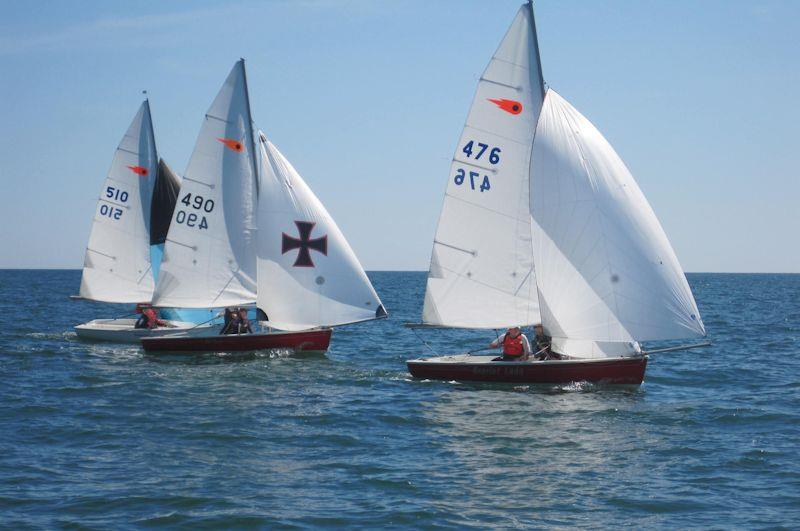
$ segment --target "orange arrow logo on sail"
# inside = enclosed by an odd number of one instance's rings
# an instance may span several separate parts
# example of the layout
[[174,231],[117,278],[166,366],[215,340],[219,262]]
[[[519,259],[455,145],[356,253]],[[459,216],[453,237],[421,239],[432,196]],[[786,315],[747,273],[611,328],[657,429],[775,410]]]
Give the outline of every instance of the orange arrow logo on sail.
[[233,139],[221,138],[217,138],[218,141],[222,142],[225,146],[234,151],[239,153],[243,152],[244,148],[242,142]]
[[129,169],[138,175],[143,176],[147,176],[149,173],[148,169],[144,167],[140,166],[127,166]]
[[522,112],[523,108],[522,104],[518,101],[505,99],[489,99],[487,100],[497,105],[501,109],[511,114],[516,115],[520,114]]

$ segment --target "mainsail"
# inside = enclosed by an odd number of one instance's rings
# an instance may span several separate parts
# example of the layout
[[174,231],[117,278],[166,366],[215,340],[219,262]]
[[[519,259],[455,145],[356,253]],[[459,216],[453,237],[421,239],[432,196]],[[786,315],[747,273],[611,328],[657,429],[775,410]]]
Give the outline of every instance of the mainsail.
[[260,133],[261,184],[258,205],[258,307],[266,312],[271,326],[283,330],[300,330],[323,326],[332,326],[385,317],[387,313],[354,253],[333,219],[293,166],[264,135]]
[[207,113],[183,180],[165,244],[164,257],[152,304],[169,307],[200,308],[228,306],[252,303],[256,300],[256,224],[257,178],[251,118],[244,63],[241,59],[233,68]]
[[494,328],[517,324],[527,325],[540,321],[532,254],[529,203],[529,167],[532,142],[544,95],[544,90],[533,14],[530,5],[523,5],[480,79],[468,117],[451,165],[447,188],[433,247],[423,312],[423,322],[430,325],[472,328]]
[[150,301],[154,287],[150,257],[150,225],[151,203],[158,162],[150,112],[149,103],[145,99],[115,152],[111,168],[101,190],[86,251],[80,290],[80,297],[99,301],[119,303],[133,303]]
[[683,272],[664,232],[649,204],[623,162],[599,131],[571,105],[551,89],[547,94],[537,129],[531,165],[532,182],[531,209],[533,221],[534,253],[543,323],[554,339],[586,340],[616,342],[671,339],[705,336],[697,307]]

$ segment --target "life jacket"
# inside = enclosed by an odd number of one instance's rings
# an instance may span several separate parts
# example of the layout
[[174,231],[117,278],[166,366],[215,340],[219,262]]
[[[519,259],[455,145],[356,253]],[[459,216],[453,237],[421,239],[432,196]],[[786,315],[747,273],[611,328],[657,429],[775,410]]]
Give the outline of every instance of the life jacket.
[[155,311],[151,308],[147,308],[142,312],[145,317],[147,321],[147,328],[153,329],[157,327],[157,315]]
[[503,355],[514,357],[522,356],[524,352],[523,336],[521,332],[516,338],[511,337],[507,332],[504,337],[502,345],[503,347]]

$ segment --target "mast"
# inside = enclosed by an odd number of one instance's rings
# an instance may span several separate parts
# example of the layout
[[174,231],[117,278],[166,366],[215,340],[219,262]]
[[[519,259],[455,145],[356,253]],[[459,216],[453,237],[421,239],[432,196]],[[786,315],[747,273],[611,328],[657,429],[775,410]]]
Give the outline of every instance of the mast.
[[250,130],[248,136],[249,144],[249,148],[251,155],[250,159],[253,166],[256,186],[256,193],[258,196],[259,184],[259,178],[258,165],[255,158],[256,156],[255,145],[253,137],[254,133],[254,123],[252,116],[249,94],[249,90],[248,85],[245,66],[245,62],[244,58],[240,58],[240,62],[243,76],[247,115]]
[[536,28],[535,17],[533,9],[533,4],[532,0],[528,0],[527,5],[530,14],[531,26],[533,38],[533,45],[538,73],[540,93],[543,102],[545,95],[544,80],[542,70],[538,39],[538,34]]

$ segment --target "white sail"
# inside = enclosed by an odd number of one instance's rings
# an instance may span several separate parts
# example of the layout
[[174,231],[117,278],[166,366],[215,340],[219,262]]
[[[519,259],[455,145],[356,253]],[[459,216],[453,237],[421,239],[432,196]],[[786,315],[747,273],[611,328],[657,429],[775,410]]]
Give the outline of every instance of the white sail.
[[385,316],[386,312],[358,260],[338,227],[328,212],[287,159],[260,133],[261,183],[258,211],[258,307],[266,312],[271,326],[283,330],[298,330],[351,323]]
[[532,11],[529,5],[523,5],[481,78],[451,166],[445,197],[434,242],[423,311],[423,322],[432,325],[473,328],[494,328],[517,324],[532,324],[540,320],[532,258],[529,205],[529,165],[532,142],[543,98],[543,84]]
[[158,161],[148,101],[144,101],[115,152],[111,168],[101,190],[86,252],[80,289],[80,297],[104,302],[125,303],[148,302],[152,296],[154,285],[150,260],[150,213],[153,185],[156,178]]
[[532,183],[531,210],[533,221],[534,253],[543,324],[554,340],[554,345],[573,343],[573,348],[589,353],[610,352],[603,342],[626,342],[697,337],[705,334],[696,304],[675,254],[653,211],[627,168],[608,142],[590,122],[554,91],[548,90],[536,133],[531,164]]
[[252,126],[243,61],[238,61],[230,73],[207,113],[182,182],[168,234],[153,303],[160,306],[193,308],[229,306],[252,303],[256,298],[256,232],[255,211],[257,196],[257,178],[255,166]]

